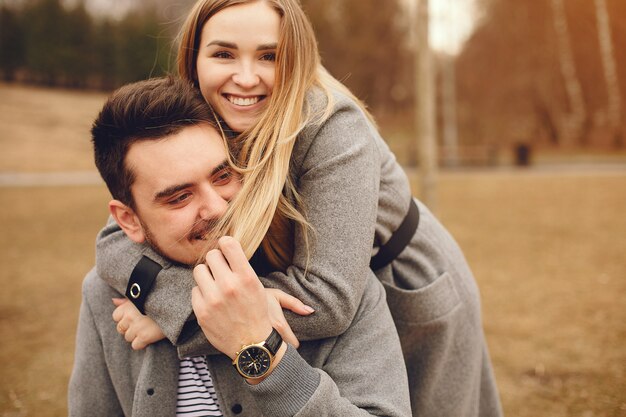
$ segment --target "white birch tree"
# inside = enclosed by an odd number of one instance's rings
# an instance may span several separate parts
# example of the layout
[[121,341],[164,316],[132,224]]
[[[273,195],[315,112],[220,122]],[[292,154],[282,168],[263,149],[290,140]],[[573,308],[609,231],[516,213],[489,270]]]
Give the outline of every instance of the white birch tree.
[[600,53],[607,94],[607,116],[609,127],[612,133],[615,145],[622,146],[621,117],[622,107],[619,82],[615,57],[613,46],[610,23],[606,0],[594,0],[598,32],[598,37],[600,49]]
[[559,124],[559,128],[561,139],[561,145],[565,146],[569,146],[573,145],[580,140],[583,134],[584,125],[587,119],[587,114],[580,81],[577,74],[565,11],[564,0],[551,0],[551,7],[553,14],[553,19],[556,36],[556,41],[557,57],[559,62],[561,74],[563,78],[567,100],[569,107],[568,111],[565,111]]
[[417,7],[414,11],[414,24],[416,52],[416,89],[415,93],[416,107],[416,115],[415,119],[416,125],[419,163],[420,167],[421,193],[422,199],[432,210],[436,209],[437,149],[435,111],[435,80],[432,51],[429,40],[429,0],[417,0]]

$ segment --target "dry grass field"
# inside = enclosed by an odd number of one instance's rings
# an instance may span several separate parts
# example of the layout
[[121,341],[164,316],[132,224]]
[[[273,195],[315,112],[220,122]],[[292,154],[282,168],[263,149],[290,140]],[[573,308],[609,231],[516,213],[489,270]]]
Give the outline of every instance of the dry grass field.
[[[609,169],[544,169],[455,172],[443,172],[438,179],[438,214],[464,249],[481,288],[485,329],[507,417],[624,417],[626,411],[626,167]],[[0,416],[66,416],[66,388],[72,364],[74,337],[82,277],[94,264],[93,239],[106,217],[107,190],[101,185],[0,187],[0,287]],[[79,171],[93,169],[87,131],[104,95],[42,90],[0,85],[0,175],[9,172],[31,172]]]

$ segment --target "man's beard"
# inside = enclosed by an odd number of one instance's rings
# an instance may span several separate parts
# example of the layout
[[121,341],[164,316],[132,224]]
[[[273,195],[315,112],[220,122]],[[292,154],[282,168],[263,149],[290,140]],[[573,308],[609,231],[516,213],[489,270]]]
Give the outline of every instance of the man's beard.
[[[208,220],[201,220],[195,223],[191,230],[186,235],[179,238],[177,242],[184,239],[187,240],[202,240],[216,227],[219,222],[219,219],[210,219]],[[160,247],[150,229],[144,222],[139,219],[140,224],[143,230],[146,241],[156,253],[173,263],[186,265],[187,266],[193,266],[193,264],[184,264],[173,259],[165,253],[167,252]],[[209,246],[207,242],[204,253],[208,252]],[[201,261],[201,259],[197,259],[197,261]]]

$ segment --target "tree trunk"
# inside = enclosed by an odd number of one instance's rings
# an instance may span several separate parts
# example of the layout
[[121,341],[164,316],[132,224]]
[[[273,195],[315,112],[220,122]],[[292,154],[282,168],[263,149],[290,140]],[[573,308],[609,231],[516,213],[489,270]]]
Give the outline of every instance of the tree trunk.
[[457,118],[456,76],[455,72],[456,56],[453,55],[444,57],[440,59],[441,89],[441,108],[443,123],[443,142],[444,146],[443,159],[444,166],[453,167],[459,165],[458,139]]
[[609,125],[616,146],[623,146],[622,138],[621,119],[621,98],[615,58],[613,47],[609,17],[606,2],[606,0],[595,0],[595,9],[597,22],[601,59],[603,69],[608,101],[607,106],[607,113]]
[[553,15],[554,26],[556,34],[557,54],[560,66],[562,76],[564,81],[566,94],[569,106],[569,111],[566,111],[562,119],[560,128],[562,141],[560,145],[571,146],[582,139],[583,131],[587,117],[584,99],[583,98],[581,85],[577,75],[569,33],[565,11],[564,0],[551,0],[551,4]]
[[435,82],[432,53],[429,41],[429,0],[417,0],[417,8],[413,26],[416,34],[416,85],[415,99],[416,103],[416,124],[421,186],[421,196],[424,203],[429,206],[432,211],[436,210],[436,186],[437,162],[435,111]]

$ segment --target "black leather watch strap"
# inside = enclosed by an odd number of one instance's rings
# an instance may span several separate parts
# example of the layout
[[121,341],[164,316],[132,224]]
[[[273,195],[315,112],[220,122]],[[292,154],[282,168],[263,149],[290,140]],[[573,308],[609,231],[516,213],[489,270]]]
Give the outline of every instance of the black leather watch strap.
[[282,343],[283,340],[281,336],[276,329],[273,328],[271,333],[269,336],[265,341],[265,345],[272,355],[276,355],[276,353],[280,347]]
[[161,265],[144,255],[132,271],[127,287],[125,296],[132,302],[143,315],[144,313],[144,306],[146,298],[158,274],[162,269]]

